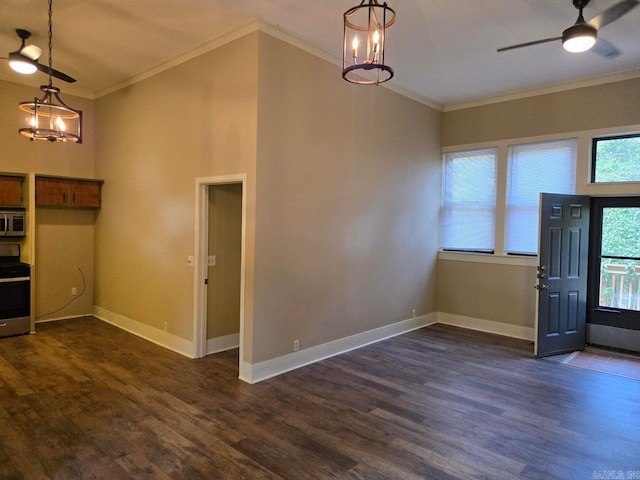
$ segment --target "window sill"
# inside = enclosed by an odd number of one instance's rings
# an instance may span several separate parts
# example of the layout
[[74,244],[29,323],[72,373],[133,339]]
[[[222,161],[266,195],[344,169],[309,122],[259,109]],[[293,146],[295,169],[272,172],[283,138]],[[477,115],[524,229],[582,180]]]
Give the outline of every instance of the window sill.
[[439,251],[438,256],[438,260],[459,261],[477,263],[499,264],[506,265],[519,266],[536,267],[538,264],[538,257],[534,257],[513,255],[483,254],[479,253],[463,252]]

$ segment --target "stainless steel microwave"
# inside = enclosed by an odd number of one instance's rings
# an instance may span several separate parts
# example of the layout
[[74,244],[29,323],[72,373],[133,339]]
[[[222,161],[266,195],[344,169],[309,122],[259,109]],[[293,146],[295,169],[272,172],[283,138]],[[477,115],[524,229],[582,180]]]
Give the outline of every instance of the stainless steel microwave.
[[0,237],[19,237],[25,235],[26,220],[25,209],[21,208],[0,208]]

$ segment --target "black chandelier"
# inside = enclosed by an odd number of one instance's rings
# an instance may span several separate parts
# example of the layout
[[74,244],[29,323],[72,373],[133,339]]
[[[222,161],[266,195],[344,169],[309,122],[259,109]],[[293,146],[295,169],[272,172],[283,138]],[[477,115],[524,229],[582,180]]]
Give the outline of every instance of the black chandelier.
[[34,140],[46,140],[52,142],[69,142],[82,143],[82,112],[66,105],[60,98],[60,89],[52,85],[52,0],[48,1],[49,8],[48,12],[49,18],[48,28],[49,50],[48,65],[49,83],[40,87],[44,94],[40,100],[36,96],[33,101],[21,102],[18,107],[30,115],[26,119],[28,126],[18,130],[20,134]]
[[396,16],[394,10],[387,6],[387,3],[379,4],[377,0],[363,0],[360,4],[347,10],[344,14],[343,59],[343,78],[349,82],[364,85],[376,85],[390,80],[394,74],[393,69],[385,64],[385,52],[386,30],[395,22]]

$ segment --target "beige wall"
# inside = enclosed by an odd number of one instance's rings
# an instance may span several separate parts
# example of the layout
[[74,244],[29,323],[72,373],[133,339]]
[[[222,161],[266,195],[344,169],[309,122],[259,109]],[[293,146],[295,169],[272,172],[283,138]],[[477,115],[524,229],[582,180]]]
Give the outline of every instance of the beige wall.
[[247,228],[244,362],[255,363],[292,352],[292,340],[298,337],[302,349],[409,318],[415,308],[417,315],[435,312],[437,234],[440,181],[440,113],[383,88],[354,86],[342,81],[338,67],[263,33],[256,32],[155,76],[97,100],[97,175],[105,179],[104,204],[97,221],[95,305],[160,330],[167,321],[170,334],[192,340],[194,270],[186,266],[186,258],[194,249],[194,178],[199,177],[247,173]]
[[[443,124],[443,146],[453,149],[458,145],[467,145],[509,139],[520,139],[536,136],[539,141],[543,136],[586,131],[596,132],[603,130],[640,124],[640,79],[636,79],[475,107],[445,112]],[[536,269],[532,266],[508,265],[496,263],[472,263],[447,259],[438,261],[438,310],[442,312],[533,328],[535,324],[535,296]],[[579,147],[578,170],[580,176],[577,181],[578,191],[587,192],[586,184],[588,157],[588,144]],[[588,143],[588,136],[580,142]]]
[[271,36],[261,33],[259,83],[255,297],[254,313],[255,363],[292,352],[293,339],[299,339],[303,349],[410,318],[414,308],[418,316],[436,311],[436,257],[438,246],[438,215],[440,192],[440,143],[441,113],[380,86],[355,86],[342,80],[339,68]]
[[[94,226],[95,211],[88,209],[37,208],[36,213],[36,296],[36,321],[91,314],[93,310]],[[77,290],[77,296],[72,296],[71,290],[74,286]]]
[[97,139],[97,174],[104,179],[103,206],[96,222],[96,283],[95,304],[108,311],[162,331],[166,321],[168,333],[192,341],[194,310],[194,269],[187,266],[187,255],[194,255],[195,199],[195,178],[242,173],[247,173],[247,300],[245,315],[251,325],[253,241],[255,175],[257,68],[258,36],[254,33],[133,85],[96,100]]
[[640,78],[630,80],[582,88],[470,108],[446,112],[444,116],[442,142],[444,147],[505,139],[520,138],[597,129],[603,129],[619,126],[640,124]]
[[535,292],[533,288],[535,277],[535,268],[523,266],[499,265],[461,261],[439,260],[438,265],[438,310],[451,314],[533,328],[535,317]]
[[223,337],[239,333],[240,329],[241,275],[242,215],[242,183],[209,186],[209,221],[208,256],[215,255],[215,266],[208,266],[207,312],[207,339]]
[[[34,215],[35,232],[28,232],[27,243],[34,243],[35,258],[24,258],[34,265],[35,301],[35,313],[39,320],[89,314],[93,312],[93,251],[94,229],[93,224],[94,210],[75,211],[64,209],[41,209],[26,205],[28,194],[25,198],[25,206],[29,208],[29,215]],[[18,130],[23,124],[25,115],[18,107],[18,103],[42,96],[39,89],[0,80],[0,172],[32,173],[89,178],[94,178],[94,101],[65,94],[65,84],[61,81],[61,99],[69,105],[83,111],[83,145],[32,141],[18,134]],[[87,279],[87,290],[67,307],[51,315],[41,318],[43,314],[56,310],[72,299],[71,288],[77,286],[79,294],[82,290],[82,280],[78,268],[82,269]],[[24,245],[23,250],[28,249],[30,245]],[[27,184],[24,193],[28,192]]]

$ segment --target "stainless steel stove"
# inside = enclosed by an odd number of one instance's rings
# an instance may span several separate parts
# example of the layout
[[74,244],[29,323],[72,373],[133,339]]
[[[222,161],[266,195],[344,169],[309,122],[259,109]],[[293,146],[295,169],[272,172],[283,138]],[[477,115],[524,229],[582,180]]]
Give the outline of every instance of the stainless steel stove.
[[20,244],[0,243],[0,337],[29,333],[31,328],[30,315],[31,296],[30,275],[30,265],[20,261]]

